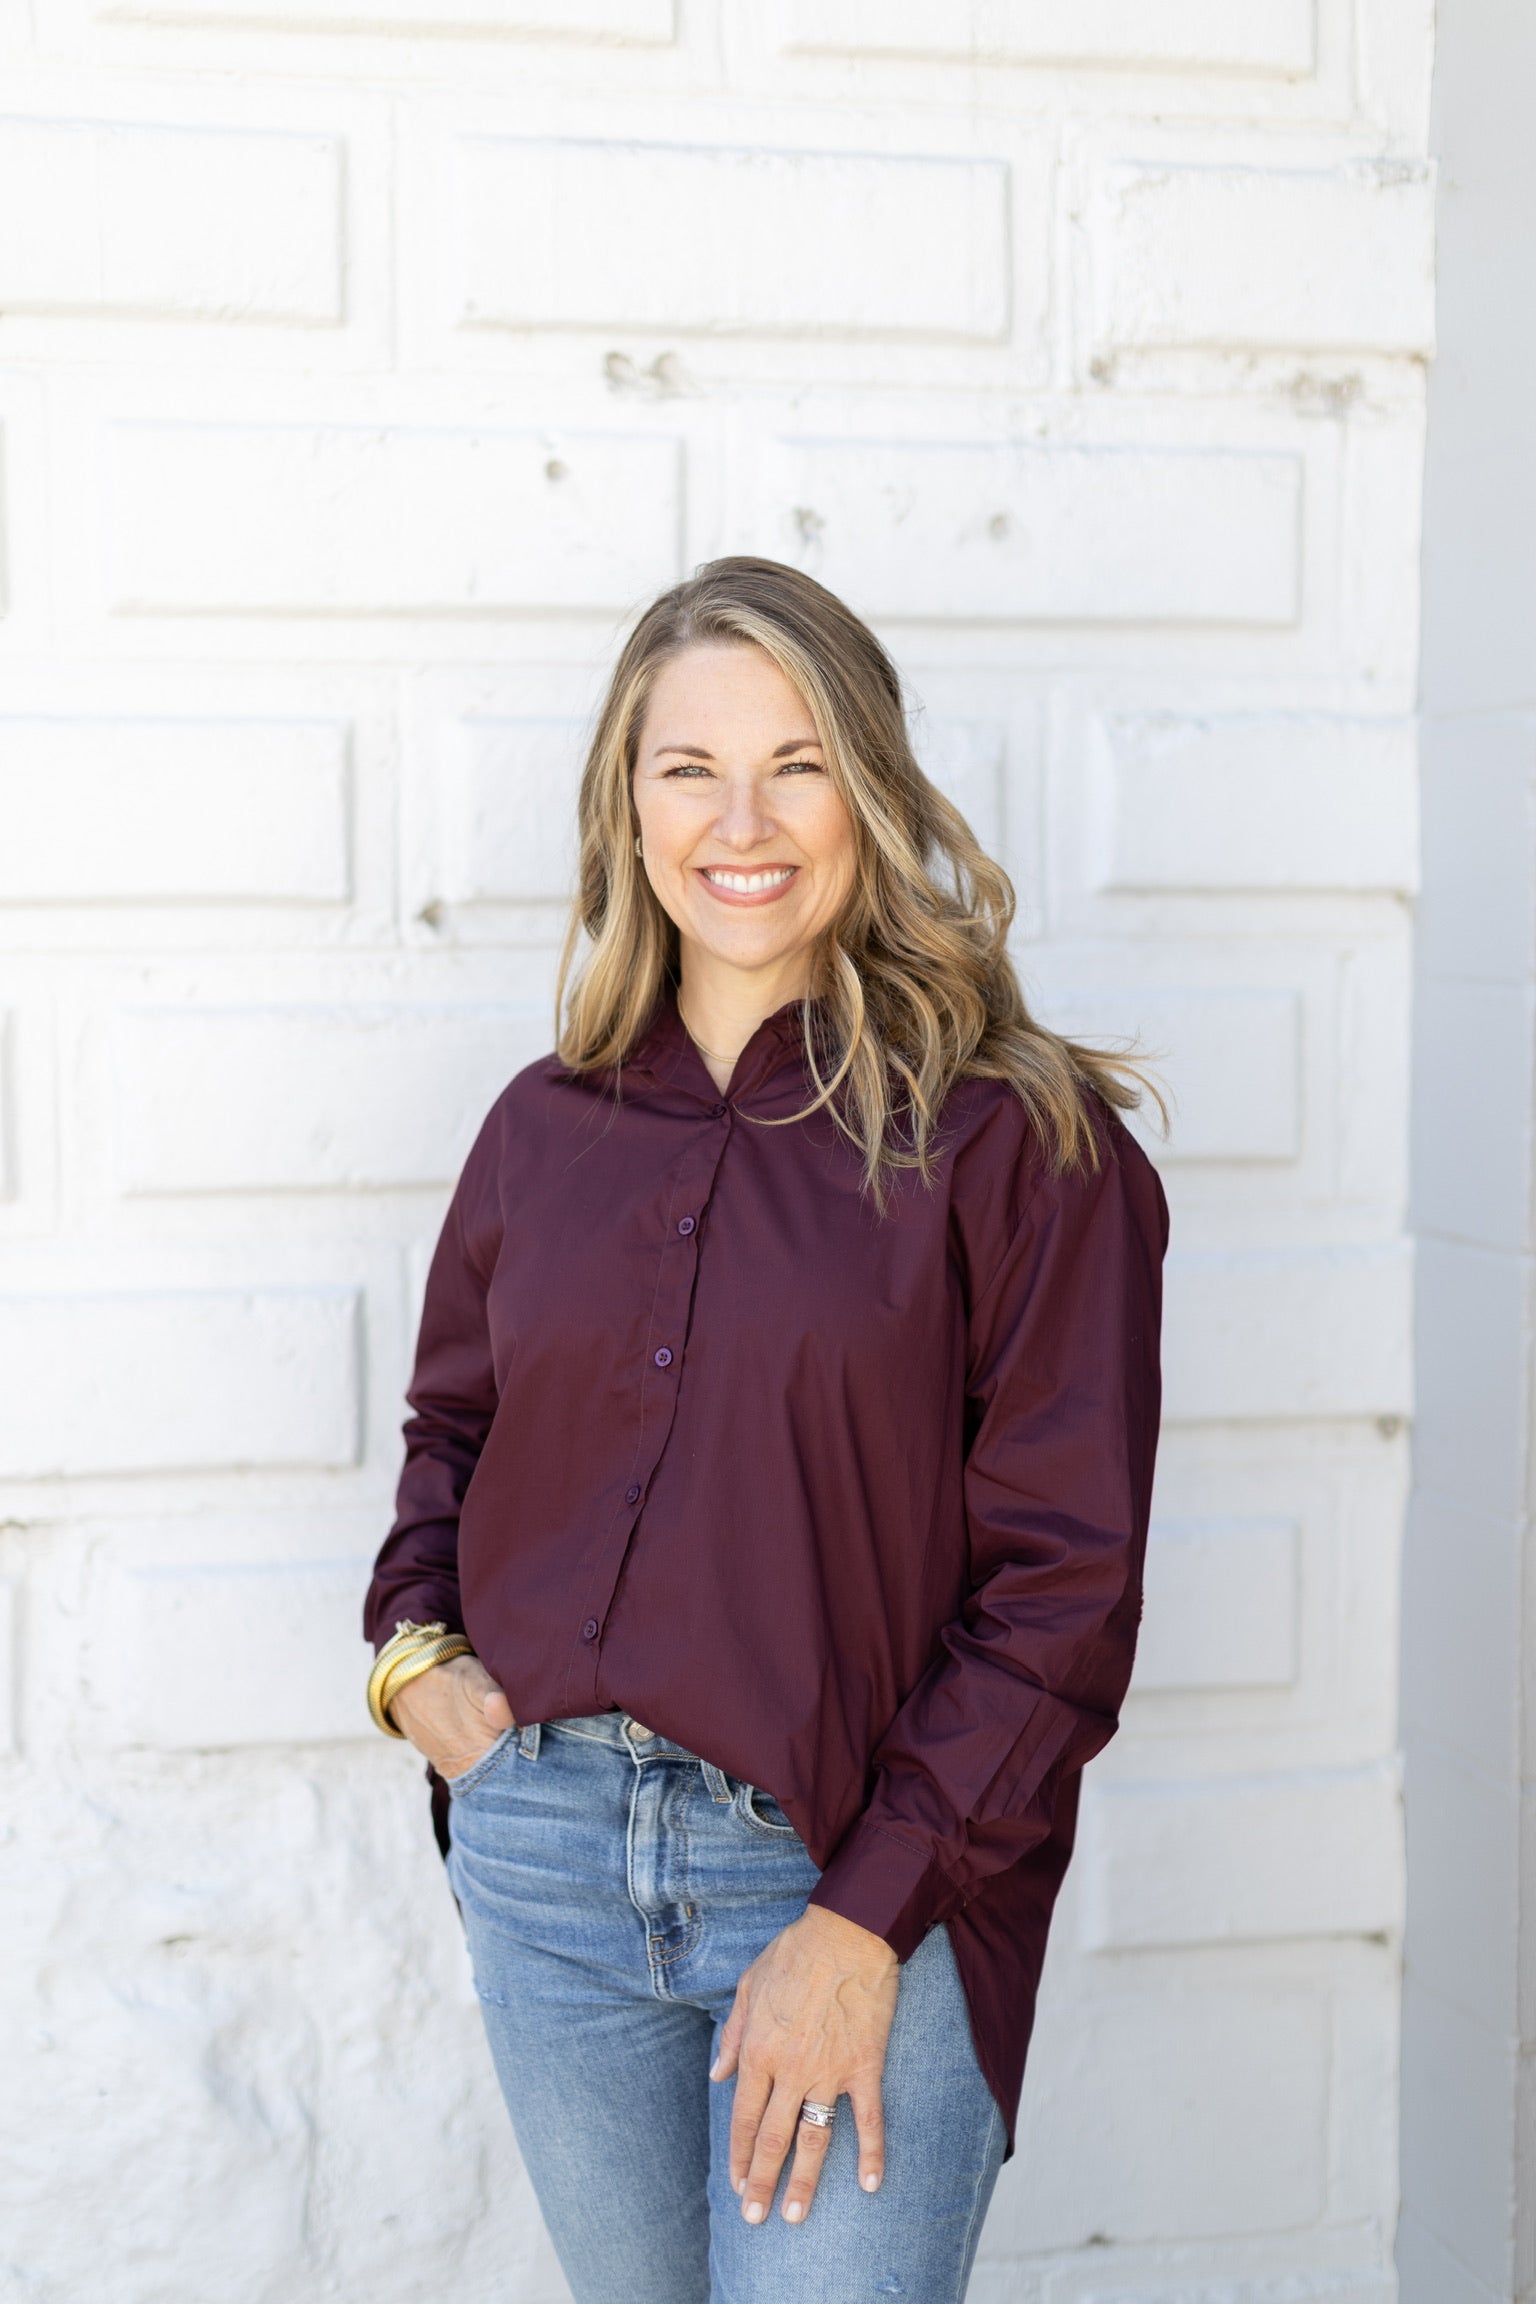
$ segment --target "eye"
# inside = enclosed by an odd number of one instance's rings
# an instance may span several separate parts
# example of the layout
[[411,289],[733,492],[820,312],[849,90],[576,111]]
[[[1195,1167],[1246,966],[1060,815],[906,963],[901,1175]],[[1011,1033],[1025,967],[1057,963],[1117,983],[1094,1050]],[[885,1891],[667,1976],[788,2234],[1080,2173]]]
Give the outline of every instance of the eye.
[[666,778],[701,776],[707,776],[710,772],[702,762],[681,762],[664,772]]
[[779,772],[788,773],[803,771],[818,773],[824,772],[820,762],[808,759],[784,762]]

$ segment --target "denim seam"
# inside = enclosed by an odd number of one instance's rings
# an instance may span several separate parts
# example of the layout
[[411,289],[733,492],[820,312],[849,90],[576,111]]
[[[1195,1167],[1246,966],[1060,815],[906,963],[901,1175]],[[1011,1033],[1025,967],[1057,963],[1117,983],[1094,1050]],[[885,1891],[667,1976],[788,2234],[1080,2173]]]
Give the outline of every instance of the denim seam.
[[653,1952],[649,1924],[647,1924],[647,1954],[653,1968],[669,1969],[672,1965],[689,1957],[696,1950],[702,1930],[702,1921],[691,1895],[691,1835],[688,1823],[688,1810],[695,1793],[691,1781],[675,1828],[682,1845],[682,1909],[691,1915],[683,1942],[672,1952]]
[[516,1731],[511,1728],[502,1732],[498,1745],[491,1747],[473,1767],[456,1778],[445,1779],[449,1784],[451,1794],[459,1795],[466,1788],[474,1789],[495,1773],[511,1748]]
[[961,2277],[968,2284],[968,2273],[978,2238],[977,2228],[984,2179],[992,2147],[1002,2117],[989,2085],[990,2115],[983,2152],[978,2162],[974,2179],[972,2204],[966,2227],[958,2270]]
[[[636,1770],[631,1778],[631,1796],[627,1806],[625,1825],[625,1870],[626,1892],[646,1934],[648,1964],[649,1960],[649,1920],[636,1894],[636,1798],[642,1778]],[[588,1741],[601,1742],[601,1739],[588,1737]]]
[[697,1948],[701,1924],[696,1915],[689,1921],[687,1937],[675,1951],[655,1953],[656,1965],[665,1968],[689,1957]]
[[[655,1987],[669,1983],[666,1972],[673,1963],[690,1955],[697,1947],[702,1928],[702,1921],[688,1891],[691,1887],[690,1846],[685,1807],[677,1828],[683,1841],[683,1901],[685,1908],[692,1905],[693,1915],[685,1940],[674,1953],[656,1953],[651,1930],[651,1917],[635,1895],[635,1854],[636,1796],[643,1781],[642,1771],[637,1764],[634,1773],[626,1823],[626,1887],[630,1902],[642,1922],[645,1934],[647,1966],[656,1998],[673,1998],[670,1989],[658,1992]],[[595,1743],[602,1739],[587,1738]]]
[[776,1825],[757,1815],[752,1798],[753,1792],[763,1788],[743,1783],[739,1802],[732,1802],[733,1810],[748,1829],[769,1840],[785,1844],[797,1836],[793,1824]]
[[681,1905],[686,1915],[691,1915],[684,1943],[673,1954],[661,1954],[662,1965],[669,1965],[690,1955],[697,1945],[702,1926],[697,1907],[691,1895],[691,1869],[692,1837],[689,1826],[689,1812],[694,1794],[693,1784],[690,1779],[688,1794],[682,1805],[678,1830],[682,1845]]
[[626,1749],[623,1741],[616,1736],[600,1735],[572,1726],[565,1722],[546,1722],[541,1725],[550,1732],[571,1736],[579,1740],[592,1742],[600,1746],[617,1752]]

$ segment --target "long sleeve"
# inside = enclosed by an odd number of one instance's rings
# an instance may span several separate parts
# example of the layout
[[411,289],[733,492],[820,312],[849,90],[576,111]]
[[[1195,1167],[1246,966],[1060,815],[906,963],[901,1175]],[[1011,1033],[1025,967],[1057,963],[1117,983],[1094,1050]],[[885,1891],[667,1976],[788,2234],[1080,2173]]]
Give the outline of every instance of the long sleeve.
[[972,1590],[962,1615],[942,1629],[933,1659],[874,1750],[872,1797],[827,1864],[811,1898],[881,1935],[904,1960],[934,1924],[951,1916],[992,1876],[1015,1864],[1048,1836],[1060,1785],[1107,1743],[1115,1729],[1134,1654],[1160,1400],[1158,1345],[1166,1208],[1154,1170],[1118,1123],[1103,1131],[1099,1171],[1037,1180],[969,1314],[967,1386],[972,1435],[963,1470]]
[[460,1512],[497,1407],[497,1389],[487,1305],[486,1217],[494,1206],[494,1161],[497,1113],[484,1126],[452,1197],[429,1268],[412,1379],[405,1396],[412,1412],[404,1424],[405,1458],[396,1495],[396,1517],[376,1560],[364,1607],[364,1634],[378,1649],[402,1616],[418,1622],[442,1619],[451,1629],[463,1630],[458,1557]]

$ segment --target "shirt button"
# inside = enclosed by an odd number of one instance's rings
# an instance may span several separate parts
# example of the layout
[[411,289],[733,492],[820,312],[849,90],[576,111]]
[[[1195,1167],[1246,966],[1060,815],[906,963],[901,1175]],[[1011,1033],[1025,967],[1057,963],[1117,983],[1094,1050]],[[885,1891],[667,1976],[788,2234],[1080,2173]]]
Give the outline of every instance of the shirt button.
[[692,1234],[695,1229],[696,1219],[690,1215],[679,1220],[677,1227],[679,1234],[686,1236]]
[[669,1366],[674,1358],[670,1348],[663,1346],[654,1353],[654,1362],[656,1366],[663,1369]]
[[599,1628],[596,1618],[588,1618],[581,1628],[583,1640],[590,1642],[596,1639]]
[[638,1501],[642,1491],[638,1484],[632,1484],[625,1490],[625,1502],[631,1505]]

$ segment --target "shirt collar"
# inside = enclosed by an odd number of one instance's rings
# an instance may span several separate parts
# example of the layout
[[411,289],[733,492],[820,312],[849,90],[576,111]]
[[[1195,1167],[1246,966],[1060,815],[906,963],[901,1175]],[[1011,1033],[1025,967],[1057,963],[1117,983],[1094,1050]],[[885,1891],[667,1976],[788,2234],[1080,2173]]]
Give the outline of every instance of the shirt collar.
[[[670,978],[665,981],[649,1019],[623,1066],[626,1071],[637,1071],[713,1100],[721,1095],[684,1024],[677,1005],[676,987]],[[732,1075],[732,1093],[735,1098],[761,1085],[803,1050],[802,1002],[798,995],[764,1017],[741,1051]]]

